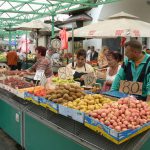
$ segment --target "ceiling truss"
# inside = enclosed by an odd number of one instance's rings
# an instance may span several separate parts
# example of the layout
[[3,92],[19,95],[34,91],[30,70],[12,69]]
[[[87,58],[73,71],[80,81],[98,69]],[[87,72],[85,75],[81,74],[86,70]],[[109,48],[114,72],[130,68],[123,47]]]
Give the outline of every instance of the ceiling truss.
[[0,0],[0,28],[12,27],[24,22],[29,22],[29,21],[48,16],[55,16],[58,14],[64,13],[68,13],[71,11],[77,10],[85,8],[91,8],[100,5],[117,1],[119,0]]

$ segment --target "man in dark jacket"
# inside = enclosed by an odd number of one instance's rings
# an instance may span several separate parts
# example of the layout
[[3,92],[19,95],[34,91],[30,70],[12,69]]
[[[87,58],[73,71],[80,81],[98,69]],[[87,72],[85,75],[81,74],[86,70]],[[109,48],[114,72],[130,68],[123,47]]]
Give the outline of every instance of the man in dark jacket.
[[91,50],[90,61],[97,60],[98,58],[98,52],[96,52],[94,46],[91,46]]

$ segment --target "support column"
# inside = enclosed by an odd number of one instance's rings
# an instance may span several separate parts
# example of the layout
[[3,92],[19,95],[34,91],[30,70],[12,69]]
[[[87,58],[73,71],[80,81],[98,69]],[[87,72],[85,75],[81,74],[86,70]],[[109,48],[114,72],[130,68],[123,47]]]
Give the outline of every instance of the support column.
[[[10,29],[11,29],[11,25],[9,25],[9,44],[11,43],[12,37]],[[11,45],[9,45],[9,50],[13,49],[12,48]]]
[[52,13],[52,22],[51,23],[52,27],[52,31],[50,32],[52,32],[51,37],[54,38],[55,37],[54,28],[54,18],[56,14],[54,13]]
[[147,48],[149,48],[150,50],[150,38],[147,38]]

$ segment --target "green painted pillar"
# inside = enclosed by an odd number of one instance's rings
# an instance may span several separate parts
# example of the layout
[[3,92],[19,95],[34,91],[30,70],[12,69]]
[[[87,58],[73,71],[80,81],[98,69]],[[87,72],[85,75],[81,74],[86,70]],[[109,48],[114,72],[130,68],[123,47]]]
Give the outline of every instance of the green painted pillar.
[[[15,30],[14,35],[14,42],[17,43],[16,35],[17,35]],[[16,46],[15,44],[15,48],[16,50]]]
[[54,28],[54,18],[56,14],[54,13],[52,13],[52,23],[51,21],[52,28],[52,32],[51,30],[52,34],[51,37],[54,38],[55,37]]
[[[9,43],[11,43],[12,38],[11,31],[9,30]],[[9,50],[13,49],[12,48],[10,44],[9,46]],[[11,25],[9,25],[9,29],[10,29],[11,29]]]

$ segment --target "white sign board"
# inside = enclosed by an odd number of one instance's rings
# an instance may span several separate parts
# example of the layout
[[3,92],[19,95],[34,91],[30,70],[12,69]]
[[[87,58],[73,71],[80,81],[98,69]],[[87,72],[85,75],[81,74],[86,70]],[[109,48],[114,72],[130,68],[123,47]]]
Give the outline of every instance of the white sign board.
[[42,78],[44,74],[44,70],[37,70],[34,77],[34,80],[41,80],[41,78]]

